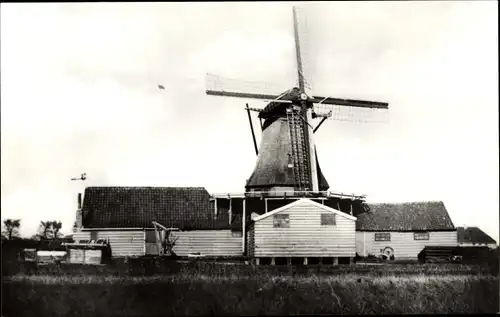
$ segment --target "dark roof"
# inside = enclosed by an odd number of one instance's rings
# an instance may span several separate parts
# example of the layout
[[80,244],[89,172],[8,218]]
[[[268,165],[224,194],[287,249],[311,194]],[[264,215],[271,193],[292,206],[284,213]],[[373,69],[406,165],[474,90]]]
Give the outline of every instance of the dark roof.
[[239,224],[229,225],[228,213],[220,213],[215,217],[213,201],[210,201],[210,196],[205,188],[194,187],[87,187],[85,191],[82,209],[83,213],[83,228],[153,228],[152,220],[168,227],[176,227],[182,230],[226,229],[231,228]]
[[[275,115],[278,114],[285,115],[285,109],[290,105],[285,103],[270,102],[266,106],[259,114],[259,118],[271,118]],[[294,87],[289,90],[282,93],[282,97],[279,99],[282,100],[297,101],[300,97],[300,91],[298,87]]]
[[487,244],[494,243],[496,244],[496,241],[487,234],[477,227],[457,227],[457,234],[458,242],[461,243],[483,243]]
[[364,231],[417,231],[421,230],[428,231],[453,230],[455,229],[443,202],[410,202],[406,203],[393,203],[367,204],[369,211],[363,212],[357,215],[356,229]]

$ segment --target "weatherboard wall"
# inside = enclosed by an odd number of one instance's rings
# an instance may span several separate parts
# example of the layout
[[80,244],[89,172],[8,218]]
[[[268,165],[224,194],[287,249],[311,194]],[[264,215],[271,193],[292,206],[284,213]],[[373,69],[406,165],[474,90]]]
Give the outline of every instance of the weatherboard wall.
[[115,230],[117,231],[107,230],[99,231],[95,230],[89,231],[84,230],[82,231],[78,231],[73,234],[73,241],[83,240],[100,239],[108,238],[110,243],[111,251],[113,257],[134,256],[141,256],[145,254],[145,234],[144,230]]
[[356,252],[355,235],[355,217],[345,217],[342,212],[336,211],[335,216],[335,225],[321,225],[321,214],[334,213],[332,209],[307,200],[302,200],[286,206],[274,214],[289,214],[289,228],[275,228],[272,214],[267,217],[255,220],[251,229],[253,237],[249,239],[250,247],[250,255],[257,257],[354,257]]
[[[207,256],[242,256],[242,241],[241,232],[228,230],[197,230],[193,231],[171,232],[171,238],[174,239],[178,238],[173,249],[178,256],[186,256],[191,253],[200,253]],[[134,231],[127,230],[107,231],[81,231],[74,233],[73,240],[91,240],[91,232],[95,232],[96,238],[109,238],[111,248],[113,256],[119,257],[124,256],[141,256],[147,254],[157,254],[157,250],[156,243],[149,241],[146,244],[146,231],[142,230]]]
[[429,231],[429,240],[414,240],[414,232],[403,232],[387,231],[390,235],[390,241],[375,241],[375,232],[371,231],[356,231],[356,252],[361,256],[373,255],[377,256],[387,247],[394,249],[394,255],[395,259],[415,259],[425,246],[458,246],[456,231]]
[[197,230],[195,231],[191,231],[171,232],[172,239],[177,239],[173,251],[179,256],[186,256],[191,253],[200,253],[206,256],[242,256],[242,242],[241,231],[221,230]]

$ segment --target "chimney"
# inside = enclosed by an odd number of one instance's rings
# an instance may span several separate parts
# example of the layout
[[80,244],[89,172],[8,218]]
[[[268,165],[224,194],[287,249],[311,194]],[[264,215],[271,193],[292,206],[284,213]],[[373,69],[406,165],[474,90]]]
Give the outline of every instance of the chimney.
[[78,205],[77,209],[81,209],[82,207],[82,194],[80,193],[78,193],[77,200],[77,207]]
[[81,229],[83,226],[83,222],[82,203],[82,194],[80,193],[78,193],[77,200],[77,208],[78,206],[76,213],[76,221],[74,231]]

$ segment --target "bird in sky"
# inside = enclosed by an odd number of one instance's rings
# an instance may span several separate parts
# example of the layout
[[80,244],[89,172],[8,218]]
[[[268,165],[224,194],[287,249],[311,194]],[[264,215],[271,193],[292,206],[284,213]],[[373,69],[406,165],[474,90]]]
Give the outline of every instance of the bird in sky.
[[163,90],[165,90],[165,87],[162,85],[157,85],[158,89]]

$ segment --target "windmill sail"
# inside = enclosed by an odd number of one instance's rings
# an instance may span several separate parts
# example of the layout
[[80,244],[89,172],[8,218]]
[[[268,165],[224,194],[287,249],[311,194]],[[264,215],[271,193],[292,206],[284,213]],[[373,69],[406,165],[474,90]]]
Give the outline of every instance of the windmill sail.
[[[318,127],[329,117],[333,119],[341,120],[347,117],[349,121],[360,121],[359,115],[355,117],[350,115],[355,113],[353,109],[371,112],[388,110],[388,103],[313,95],[312,91],[311,60],[308,54],[314,52],[308,42],[306,13],[293,8],[293,22],[297,68],[297,87],[288,90],[284,87],[280,90],[277,85],[272,85],[255,82],[228,79],[212,75],[207,75],[207,88],[205,92],[209,95],[246,98],[268,101],[267,107],[259,111],[259,118],[263,119],[261,140],[256,166],[246,184],[246,192],[275,192],[310,191],[315,192],[328,190],[329,186],[319,167],[316,148],[313,136]],[[314,118],[322,118],[317,128],[312,128]],[[316,110],[326,109],[326,112]],[[350,116],[344,116],[346,111]]]

